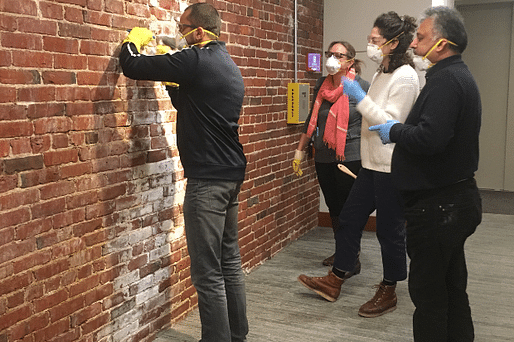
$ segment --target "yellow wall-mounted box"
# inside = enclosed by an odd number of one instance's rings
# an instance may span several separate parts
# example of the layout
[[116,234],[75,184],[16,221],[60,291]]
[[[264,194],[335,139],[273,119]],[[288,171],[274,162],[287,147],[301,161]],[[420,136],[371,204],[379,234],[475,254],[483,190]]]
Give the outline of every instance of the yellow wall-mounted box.
[[304,123],[308,115],[309,109],[309,83],[288,83],[287,104],[287,124],[297,124]]

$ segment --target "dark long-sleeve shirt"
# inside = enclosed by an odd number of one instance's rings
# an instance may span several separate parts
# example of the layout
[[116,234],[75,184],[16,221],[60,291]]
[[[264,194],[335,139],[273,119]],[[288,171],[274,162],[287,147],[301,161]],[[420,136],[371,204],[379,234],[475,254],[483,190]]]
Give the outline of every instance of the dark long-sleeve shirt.
[[212,41],[204,46],[187,48],[173,54],[150,56],[139,54],[132,43],[123,44],[119,59],[124,75],[132,79],[174,82],[179,84],[178,88],[167,87],[174,106],[177,110],[177,142],[185,178],[192,178],[230,180],[244,180],[246,161],[238,135],[238,123],[244,96],[244,85],[241,72],[229,55],[224,42]]
[[403,191],[412,191],[432,189],[449,185],[474,176],[474,172],[478,169],[479,147],[479,135],[481,120],[481,102],[478,88],[475,81],[468,68],[462,60],[460,55],[455,55],[440,61],[426,72],[426,83],[406,120],[404,124],[395,124],[390,131],[391,141],[396,143],[392,158],[392,176],[399,189]]

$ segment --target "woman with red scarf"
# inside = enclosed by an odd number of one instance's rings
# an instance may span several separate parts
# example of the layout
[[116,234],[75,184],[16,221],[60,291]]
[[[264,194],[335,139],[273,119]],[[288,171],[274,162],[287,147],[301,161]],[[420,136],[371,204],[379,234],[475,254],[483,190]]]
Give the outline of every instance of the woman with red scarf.
[[[362,117],[356,108],[356,101],[343,94],[342,77],[347,77],[358,82],[366,92],[369,87],[369,83],[360,77],[361,67],[361,61],[355,58],[356,52],[352,45],[344,41],[334,41],[329,46],[328,50],[325,54],[327,59],[326,68],[329,75],[318,80],[314,90],[314,101],[310,114],[305,123],[305,127],[295,154],[293,165],[296,174],[300,176],[302,172],[299,165],[304,155],[304,150],[310,139],[313,139],[315,151],[315,165],[319,183],[332,221],[332,226],[335,235],[339,214],[347,198],[354,181],[354,178],[338,170],[338,164],[342,163],[356,175],[361,168],[360,153],[360,142]],[[333,255],[323,261],[324,265],[331,266],[334,259]]]

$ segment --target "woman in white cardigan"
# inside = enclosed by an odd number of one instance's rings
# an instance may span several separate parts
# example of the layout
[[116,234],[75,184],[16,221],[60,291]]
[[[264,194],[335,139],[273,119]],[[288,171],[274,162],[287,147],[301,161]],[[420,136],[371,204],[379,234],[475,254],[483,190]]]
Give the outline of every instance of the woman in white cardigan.
[[404,122],[419,93],[419,79],[413,67],[412,59],[408,49],[416,29],[416,19],[408,16],[399,17],[394,11],[383,14],[376,19],[368,41],[368,57],[379,64],[367,95],[356,82],[344,80],[344,92],[358,102],[357,109],[362,113],[361,146],[362,167],[339,217],[339,228],[336,234],[336,252],[332,270],[324,277],[309,277],[301,274],[298,279],[303,285],[330,301],[337,301],[343,282],[361,271],[358,262],[362,232],[370,214],[376,210],[376,222],[377,236],[381,246],[383,270],[383,278],[374,297],[359,308],[359,315],[365,317],[376,317],[396,309],[397,300],[395,292],[396,282],[407,279],[407,267],[405,243],[405,223],[401,201],[391,179],[391,160],[394,144],[384,145],[378,134],[369,131],[369,127],[392,120]]

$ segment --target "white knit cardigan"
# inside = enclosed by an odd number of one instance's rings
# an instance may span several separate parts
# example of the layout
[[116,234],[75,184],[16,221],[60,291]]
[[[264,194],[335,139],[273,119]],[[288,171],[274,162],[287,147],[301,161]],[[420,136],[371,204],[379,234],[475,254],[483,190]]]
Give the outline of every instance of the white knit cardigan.
[[362,165],[364,168],[376,171],[390,173],[391,171],[391,161],[394,144],[383,145],[377,132],[369,131],[369,127],[375,125],[384,123],[388,120],[397,120],[403,124],[419,94],[419,79],[417,74],[411,66],[407,65],[403,65],[395,70],[393,73],[385,73],[378,71],[373,77],[368,93],[364,98],[356,107],[362,115],[361,142],[361,155]]

